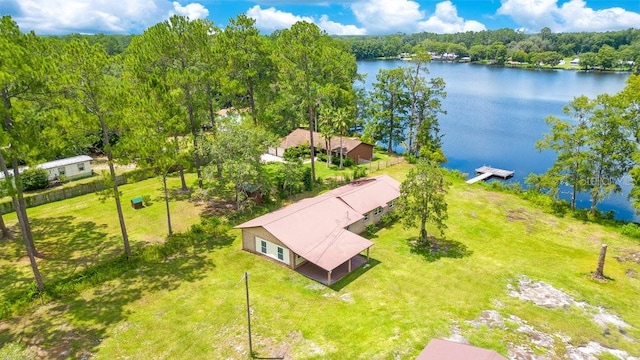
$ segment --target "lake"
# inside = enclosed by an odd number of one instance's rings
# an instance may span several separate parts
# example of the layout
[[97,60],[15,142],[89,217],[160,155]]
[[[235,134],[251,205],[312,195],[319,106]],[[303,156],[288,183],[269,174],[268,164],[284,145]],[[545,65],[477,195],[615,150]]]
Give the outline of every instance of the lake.
[[[433,62],[429,64],[430,77],[442,77],[446,83],[447,98],[443,102],[443,108],[448,113],[439,117],[443,139],[443,150],[449,162],[444,166],[472,175],[477,167],[485,165],[516,171],[511,181],[523,182],[529,173],[544,173],[554,163],[555,153],[550,151],[539,152],[534,145],[549,129],[543,119],[550,114],[566,119],[561,109],[576,96],[585,95],[591,98],[603,93],[615,94],[625,87],[629,73],[591,73],[561,70],[554,71],[502,68],[466,63],[453,63]],[[627,178],[622,181],[623,193],[613,195],[602,202],[599,208],[604,211],[613,210],[617,219],[639,221],[627,198],[631,180]],[[406,61],[395,60],[391,61],[358,61],[358,72],[366,75],[366,88],[370,89],[379,69],[387,69],[408,65]],[[586,208],[590,206],[588,194],[582,194],[578,200],[578,206]]]

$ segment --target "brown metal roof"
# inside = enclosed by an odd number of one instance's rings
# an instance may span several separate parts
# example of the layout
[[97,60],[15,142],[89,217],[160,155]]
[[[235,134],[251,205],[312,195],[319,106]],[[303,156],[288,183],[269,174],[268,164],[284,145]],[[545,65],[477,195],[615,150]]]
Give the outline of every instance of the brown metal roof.
[[507,358],[499,354],[495,351],[473,346],[440,339],[432,339],[422,352],[418,356],[415,360],[508,360]]
[[[243,228],[262,227],[277,238],[291,250],[302,257],[328,271],[332,270],[359,253],[373,245],[371,241],[347,230],[348,226],[362,219],[364,213],[383,205],[399,196],[399,191],[394,198],[390,198],[391,191],[383,188],[398,188],[399,184],[391,178],[385,175],[364,181],[352,183],[315,197],[302,200],[293,204],[238,225],[236,228]],[[363,212],[358,211],[370,207],[371,208]]]
[[[298,146],[306,144],[310,144],[310,132],[306,129],[298,128],[294,130],[281,141],[280,147],[285,149],[291,147]],[[374,145],[367,144],[356,138],[342,137],[342,146],[345,150],[345,154],[362,144],[372,146]],[[319,148],[326,150],[326,141],[320,132],[313,132],[314,140],[314,145]],[[340,142],[340,137],[336,136],[337,137],[332,137],[330,143],[332,150],[339,151],[341,143]]]

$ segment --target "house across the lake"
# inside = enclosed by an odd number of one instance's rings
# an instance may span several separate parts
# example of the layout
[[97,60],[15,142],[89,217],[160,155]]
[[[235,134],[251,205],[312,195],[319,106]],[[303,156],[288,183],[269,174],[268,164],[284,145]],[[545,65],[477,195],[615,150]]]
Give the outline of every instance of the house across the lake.
[[[381,216],[393,209],[400,194],[399,190],[400,184],[388,175],[356,180],[346,185],[315,197],[306,199],[246,222],[235,227],[242,230],[242,245],[244,250],[270,258],[284,265],[326,285],[330,285],[367,261],[373,242],[358,235],[363,232],[368,224],[380,221]],[[366,258],[361,254],[366,251]]]
[[[342,139],[338,136],[331,137],[329,142],[327,142],[320,132],[313,132],[314,142],[314,146],[317,151],[326,152],[328,143],[330,144],[331,152],[334,156],[339,156],[341,150],[345,157],[352,159],[356,164],[365,161],[372,161],[374,146],[363,142],[357,138],[347,137],[342,137]],[[295,147],[303,145],[310,145],[310,134],[309,130],[299,128],[294,130],[282,140],[279,147],[274,149],[270,149],[270,154],[278,156],[283,156],[285,150],[290,147]]]
[[[61,159],[43,163],[36,166],[38,168],[46,170],[48,173],[48,177],[49,181],[57,180],[63,177],[69,180],[91,176],[93,174],[91,164],[92,158],[86,155],[81,155],[73,157]],[[18,169],[20,173],[29,168],[27,167]],[[0,171],[0,179],[4,179],[4,174]]]

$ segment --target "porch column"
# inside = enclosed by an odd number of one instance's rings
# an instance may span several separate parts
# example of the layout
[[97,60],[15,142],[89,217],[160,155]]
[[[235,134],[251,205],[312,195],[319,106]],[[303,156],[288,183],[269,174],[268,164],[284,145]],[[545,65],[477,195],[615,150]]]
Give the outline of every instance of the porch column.
[[331,283],[331,276],[332,272],[330,269],[327,274],[328,274],[328,278],[327,285],[330,285]]
[[367,263],[370,259],[369,252],[370,252],[370,248],[367,248],[367,253],[366,258],[367,256]]
[[348,272],[349,274],[352,270],[352,259],[351,257],[348,261]]

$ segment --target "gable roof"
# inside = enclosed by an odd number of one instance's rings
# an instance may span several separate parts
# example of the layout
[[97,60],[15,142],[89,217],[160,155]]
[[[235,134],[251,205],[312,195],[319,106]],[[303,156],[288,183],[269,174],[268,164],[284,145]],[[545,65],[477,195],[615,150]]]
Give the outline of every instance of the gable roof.
[[415,360],[509,360],[495,351],[460,343],[439,339],[432,339],[422,352],[418,356]]
[[[298,146],[306,144],[310,144],[310,134],[309,130],[298,128],[294,130],[281,141],[280,147],[286,149],[286,148]],[[356,138],[346,137],[342,137],[342,145],[346,154],[357,147],[357,146],[362,145],[373,147],[373,145],[365,143]],[[326,149],[326,141],[320,132],[313,132],[315,146],[322,149]],[[335,136],[330,138],[331,150],[339,151],[340,147],[340,136]]]
[[[354,182],[315,197],[302,200],[280,209],[248,221],[235,227],[239,229],[257,227],[262,227],[278,239],[291,250],[311,262],[328,271],[332,270],[357,254],[373,245],[373,242],[347,230],[346,227],[362,219],[363,214],[387,203],[399,196],[399,183],[386,175]],[[370,197],[374,200],[372,202],[361,200]],[[395,197],[391,199],[394,187],[396,190]],[[363,212],[358,210],[365,209],[371,208]]]

